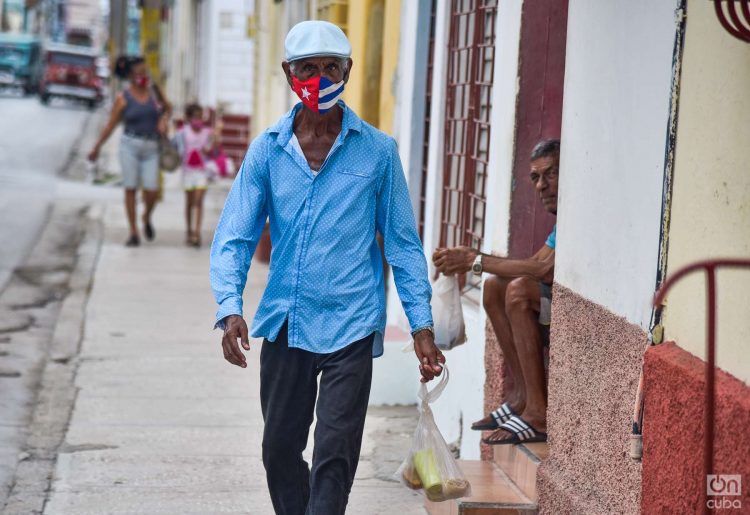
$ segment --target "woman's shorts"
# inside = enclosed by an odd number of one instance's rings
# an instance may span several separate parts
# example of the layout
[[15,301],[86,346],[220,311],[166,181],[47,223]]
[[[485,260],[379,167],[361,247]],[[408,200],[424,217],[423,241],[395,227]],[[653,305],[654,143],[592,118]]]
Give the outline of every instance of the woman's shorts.
[[137,189],[139,186],[145,190],[154,191],[159,190],[159,155],[158,140],[146,139],[123,134],[120,145],[120,159],[122,172],[123,186],[127,189]]

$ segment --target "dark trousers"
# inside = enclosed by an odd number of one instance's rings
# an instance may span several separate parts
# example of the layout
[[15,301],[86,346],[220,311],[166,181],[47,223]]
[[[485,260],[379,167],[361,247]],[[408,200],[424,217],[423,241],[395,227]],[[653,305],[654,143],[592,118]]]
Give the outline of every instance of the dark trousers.
[[[331,354],[318,354],[289,347],[286,323],[275,342],[263,341],[260,363],[261,386],[260,391],[262,412],[264,417],[263,458],[270,495],[277,515],[344,515],[358,463],[372,376],[372,354],[373,334]],[[311,471],[301,456],[307,442],[314,409],[317,418]],[[317,377],[320,373],[319,396]]]

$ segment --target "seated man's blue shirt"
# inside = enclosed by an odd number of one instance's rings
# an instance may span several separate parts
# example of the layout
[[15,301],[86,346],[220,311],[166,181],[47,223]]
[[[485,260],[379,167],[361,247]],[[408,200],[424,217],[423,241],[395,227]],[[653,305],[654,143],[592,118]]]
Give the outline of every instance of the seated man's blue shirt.
[[556,241],[556,223],[551,233],[549,234],[545,243],[547,246],[554,250],[555,249]]
[[242,315],[242,296],[251,260],[267,219],[270,226],[272,252],[267,285],[252,324],[251,335],[274,341],[286,320],[289,324],[289,346],[317,353],[331,353],[375,332],[374,357],[383,353],[382,341],[386,323],[383,263],[375,233],[382,233],[386,259],[392,268],[397,289],[412,330],[432,325],[430,302],[431,294],[425,257],[417,231],[406,182],[394,139],[359,119],[351,109],[340,103],[344,111],[341,131],[319,172],[313,172],[292,141],[294,116],[303,104],[298,104],[274,126],[268,129],[253,141],[227,198],[211,248],[211,285],[218,305],[217,326],[227,315]]

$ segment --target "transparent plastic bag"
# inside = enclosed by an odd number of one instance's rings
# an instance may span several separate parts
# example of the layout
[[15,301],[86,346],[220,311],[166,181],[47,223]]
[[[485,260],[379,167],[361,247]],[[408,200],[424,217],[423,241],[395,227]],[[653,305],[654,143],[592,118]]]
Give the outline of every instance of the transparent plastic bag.
[[438,347],[443,350],[449,350],[466,342],[465,326],[460,296],[460,290],[457,276],[446,276],[441,274],[433,285],[432,309],[434,322],[435,342]]
[[421,384],[418,396],[421,401],[419,409],[420,415],[413,439],[411,448],[407,457],[396,472],[394,477],[400,482],[411,489],[420,491],[431,501],[438,502],[471,495],[470,484],[461,470],[436,425],[429,403],[434,402],[441,394],[447,384],[449,376],[448,369],[444,367],[439,383],[429,392],[425,384]]

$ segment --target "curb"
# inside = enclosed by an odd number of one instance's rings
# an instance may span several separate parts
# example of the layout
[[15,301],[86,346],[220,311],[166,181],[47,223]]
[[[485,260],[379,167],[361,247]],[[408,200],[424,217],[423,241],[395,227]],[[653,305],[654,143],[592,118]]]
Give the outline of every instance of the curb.
[[52,338],[49,356],[44,366],[24,452],[17,466],[14,482],[3,510],[3,514],[42,514],[47,501],[59,449],[64,440],[77,394],[74,381],[78,366],[77,357],[84,332],[85,313],[101,249],[104,231],[103,223],[104,205],[92,204],[87,212],[83,238],[76,252],[76,264],[69,281],[69,292],[62,304]]

